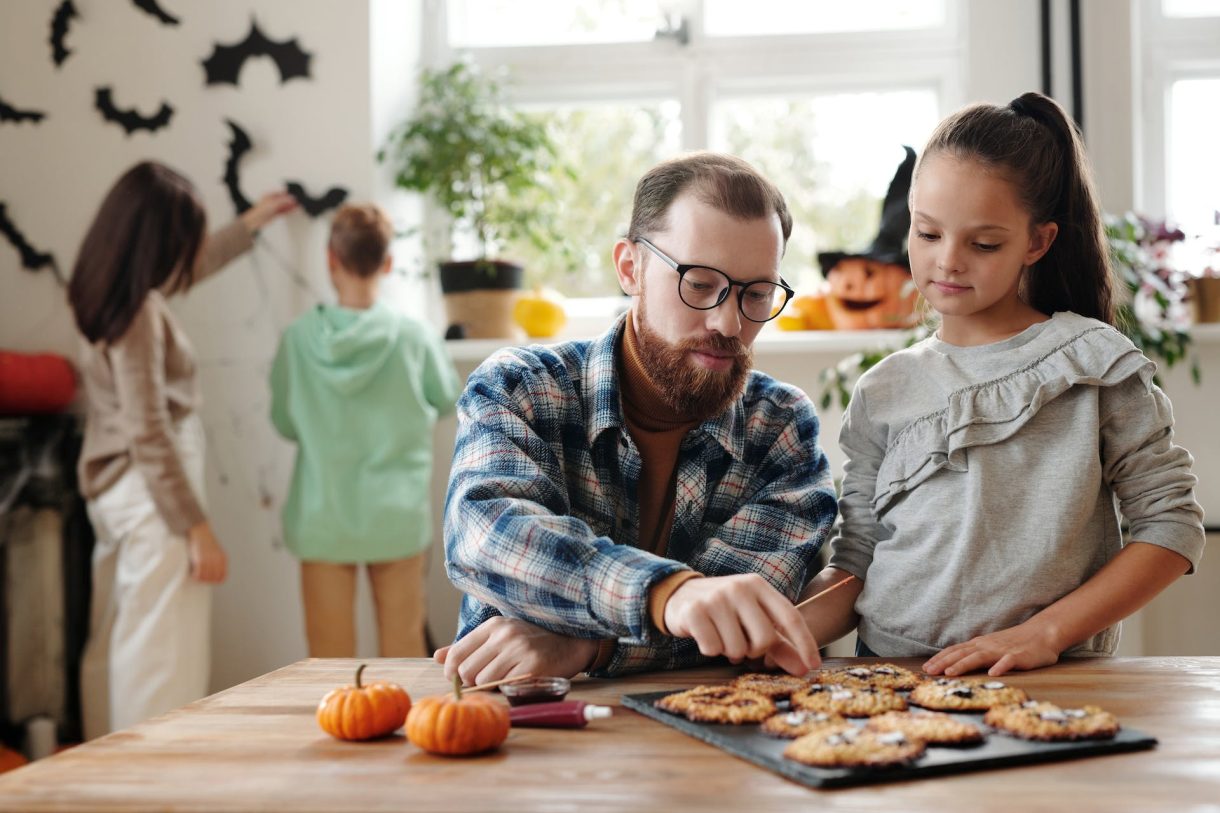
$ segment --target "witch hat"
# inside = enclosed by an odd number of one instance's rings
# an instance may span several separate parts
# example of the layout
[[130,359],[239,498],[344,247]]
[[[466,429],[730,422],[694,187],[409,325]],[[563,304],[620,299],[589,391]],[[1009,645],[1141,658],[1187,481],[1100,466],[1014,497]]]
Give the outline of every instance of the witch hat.
[[864,258],[883,263],[905,266],[909,271],[910,265],[905,243],[910,227],[908,196],[917,155],[911,147],[904,145],[905,157],[895,173],[883,202],[878,235],[868,248],[859,252],[838,251],[818,252],[818,259],[823,275],[828,275],[840,261],[850,258]]

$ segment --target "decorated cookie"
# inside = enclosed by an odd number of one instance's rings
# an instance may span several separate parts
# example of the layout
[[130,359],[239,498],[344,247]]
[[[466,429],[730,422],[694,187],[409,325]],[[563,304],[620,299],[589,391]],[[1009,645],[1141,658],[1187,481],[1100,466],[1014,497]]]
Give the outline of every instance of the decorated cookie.
[[1029,701],[1024,703],[998,706],[988,711],[984,718],[986,724],[1011,735],[1030,740],[1055,741],[1090,739],[1106,739],[1114,737],[1121,727],[1113,714],[1095,706],[1089,705],[1079,708],[1064,708],[1048,702]]
[[655,705],[663,710],[684,715],[692,721],[738,724],[760,723],[779,711],[772,699],[758,693],[729,686],[701,686],[690,690],[666,696],[656,701]]
[[882,663],[878,664],[842,667],[818,672],[814,679],[818,682],[851,685],[868,685],[896,690],[910,690],[920,683],[923,677],[917,673],[894,664]]
[[808,685],[809,681],[804,678],[786,674],[766,673],[746,673],[733,680],[731,685],[738,688],[754,691],[776,700],[786,699],[794,692]]
[[931,745],[964,745],[982,742],[985,736],[982,730],[974,725],[941,712],[917,711],[893,711],[870,718],[865,726],[866,730],[881,732],[900,731],[911,738],[921,740]]
[[829,726],[839,726],[846,722],[842,716],[825,712],[794,710],[776,714],[762,723],[761,730],[766,735],[779,738],[792,739]]
[[893,710],[906,710],[907,702],[891,689],[860,685],[814,683],[792,695],[790,701],[792,708],[813,711],[820,711],[839,714],[850,717],[867,717]]
[[924,741],[911,738],[901,732],[879,732],[864,730],[849,723],[842,726],[824,728],[794,740],[783,751],[784,757],[807,765],[819,767],[886,767],[906,764],[920,757],[925,751]]
[[996,680],[949,678],[937,678],[923,682],[914,688],[909,697],[910,703],[929,709],[945,711],[983,711],[999,705],[1025,702],[1029,697],[1023,690]]

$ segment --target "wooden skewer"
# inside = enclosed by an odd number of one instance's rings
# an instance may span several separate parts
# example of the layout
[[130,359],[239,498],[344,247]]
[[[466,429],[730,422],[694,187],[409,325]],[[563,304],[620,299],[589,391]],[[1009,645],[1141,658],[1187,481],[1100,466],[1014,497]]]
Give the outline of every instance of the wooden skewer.
[[479,691],[494,688],[503,685],[523,681],[534,677],[532,673],[511,677],[469,687],[465,687],[461,690],[468,692]]
[[850,575],[835,584],[796,604],[794,608],[799,609],[823,597],[833,591],[841,587],[856,578],[854,575]]

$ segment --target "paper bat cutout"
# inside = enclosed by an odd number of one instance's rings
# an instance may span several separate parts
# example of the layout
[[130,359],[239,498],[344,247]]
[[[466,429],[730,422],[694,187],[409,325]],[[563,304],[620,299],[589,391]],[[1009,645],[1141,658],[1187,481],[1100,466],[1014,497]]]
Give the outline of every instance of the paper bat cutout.
[[324,212],[341,205],[348,195],[348,190],[342,187],[333,187],[320,197],[311,197],[299,182],[287,182],[286,189],[297,201],[301,208],[311,217],[315,217]]
[[223,181],[229,193],[230,198],[238,214],[243,213],[253,205],[241,192],[238,171],[238,167],[240,160],[245,153],[252,149],[252,143],[244,130],[231,120],[225,120],[231,129],[234,138],[229,142],[229,155],[226,161],[223,177]]
[[132,0],[135,6],[159,20],[163,24],[171,26],[177,26],[180,22],[179,18],[173,16],[161,9],[156,0]]
[[40,252],[32,247],[8,216],[5,203],[0,200],[0,232],[19,253],[23,267],[31,271],[36,271],[49,266],[56,280],[62,284],[66,283],[54,258],[50,253]]
[[2,99],[0,99],[0,122],[4,122],[11,121],[19,123],[26,121],[40,122],[47,115],[42,112],[30,110],[20,110],[9,105]]
[[140,129],[154,132],[168,125],[174,111],[166,102],[162,103],[157,113],[150,117],[143,116],[134,109],[123,110],[116,107],[113,101],[110,87],[96,88],[95,104],[105,120],[119,124],[125,129],[127,136]]
[[71,19],[80,16],[71,0],[63,0],[57,8],[52,18],[50,42],[52,49],[52,57],[56,66],[61,66],[71,52],[65,45],[65,39],[69,29]]
[[237,86],[240,72],[248,58],[259,56],[269,56],[275,63],[280,73],[281,83],[297,77],[309,78],[309,62],[313,56],[301,49],[295,38],[277,42],[266,37],[252,19],[250,34],[242,41],[232,45],[215,44],[212,55],[202,62],[206,73],[206,84],[230,83]]

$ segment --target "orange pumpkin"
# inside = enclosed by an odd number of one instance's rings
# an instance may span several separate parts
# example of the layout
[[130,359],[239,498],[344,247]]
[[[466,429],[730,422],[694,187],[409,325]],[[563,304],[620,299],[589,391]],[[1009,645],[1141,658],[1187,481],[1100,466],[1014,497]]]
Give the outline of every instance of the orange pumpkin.
[[411,698],[402,687],[394,683],[379,681],[363,685],[361,679],[367,664],[360,664],[355,675],[355,684],[333,689],[322,698],[317,709],[317,720],[322,729],[336,738],[347,740],[363,740],[387,735],[402,726],[411,708]]
[[873,329],[910,327],[917,322],[916,305],[918,294],[907,268],[899,264],[879,262],[865,257],[845,257],[826,272],[829,289],[828,301],[829,315],[836,329]]
[[406,720],[406,735],[411,742],[430,753],[444,755],[468,755],[496,749],[507,737],[510,727],[510,716],[506,705],[484,694],[461,694],[460,678],[454,677],[454,693],[421,699],[411,710]]

